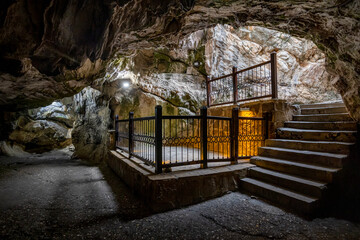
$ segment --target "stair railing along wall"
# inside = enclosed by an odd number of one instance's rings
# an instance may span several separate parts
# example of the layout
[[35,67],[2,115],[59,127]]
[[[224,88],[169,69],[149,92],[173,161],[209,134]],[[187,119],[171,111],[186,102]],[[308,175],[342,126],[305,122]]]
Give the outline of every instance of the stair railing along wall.
[[276,52],[272,52],[270,58],[270,60],[238,71],[234,66],[232,73],[211,79],[210,76],[207,76],[206,84],[207,92],[207,107],[229,104],[236,104],[239,102],[264,98],[270,97],[274,99],[278,98],[277,81],[277,61]]

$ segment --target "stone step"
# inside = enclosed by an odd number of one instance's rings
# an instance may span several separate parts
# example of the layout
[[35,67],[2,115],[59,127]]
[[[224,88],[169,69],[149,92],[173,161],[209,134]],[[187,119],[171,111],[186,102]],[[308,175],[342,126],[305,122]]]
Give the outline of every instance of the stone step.
[[325,114],[342,113],[347,113],[347,110],[345,106],[341,106],[339,107],[330,107],[312,108],[307,108],[301,109],[301,114],[303,115],[320,114]]
[[313,213],[314,209],[317,207],[318,199],[309,197],[304,195],[300,194],[260,181],[250,178],[242,178],[241,181],[241,188],[251,193],[266,199],[278,205],[288,208],[290,208],[295,211],[300,213],[305,214]]
[[333,103],[323,103],[307,104],[301,104],[300,107],[301,109],[312,108],[320,108],[337,107],[343,107],[345,106],[343,102],[337,102]]
[[255,156],[250,159],[251,163],[264,168],[289,174],[307,178],[313,180],[327,183],[332,182],[334,174],[341,170],[340,168],[334,168],[318,166],[302,163],[294,162],[292,161],[279,159],[260,156]]
[[255,167],[250,169],[249,168],[249,172],[248,176],[255,179],[274,185],[291,190],[292,191],[304,194],[313,197],[320,198],[324,189],[326,189],[326,183],[318,182],[298,177],[291,175],[273,171],[259,167]]
[[356,131],[357,129],[356,122],[315,122],[295,121],[289,121],[284,123],[284,126],[290,128],[310,129],[323,130],[351,130]]
[[337,142],[321,141],[304,141],[300,140],[282,139],[267,139],[265,142],[265,146],[273,147],[286,148],[299,150],[303,150],[320,152],[324,152],[335,153],[344,154],[348,155],[350,151],[350,147],[354,145],[354,143]]
[[298,121],[317,122],[329,122],[348,121],[353,121],[353,120],[348,113],[338,113],[336,114],[323,114],[305,115],[294,115],[293,118],[294,121]]
[[356,131],[342,131],[320,130],[298,129],[292,128],[279,128],[276,130],[277,138],[284,139],[308,140],[323,141],[328,141],[345,142],[352,143],[356,141]]
[[309,151],[290,149],[285,148],[269,147],[259,147],[259,155],[261,156],[279,159],[290,159],[288,160],[299,162],[321,166],[340,168],[343,166],[343,161],[346,159],[347,155],[322,152]]

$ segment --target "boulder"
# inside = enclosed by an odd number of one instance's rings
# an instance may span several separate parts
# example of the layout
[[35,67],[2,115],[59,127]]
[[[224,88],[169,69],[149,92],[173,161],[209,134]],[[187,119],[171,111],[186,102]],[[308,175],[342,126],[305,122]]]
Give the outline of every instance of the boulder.
[[28,152],[34,152],[39,153],[51,150],[57,148],[62,148],[66,146],[71,144],[71,139],[69,134],[69,130],[58,123],[46,120],[34,120],[36,121],[31,121],[21,128],[15,130],[10,134],[9,139],[17,144],[24,146],[24,150]]

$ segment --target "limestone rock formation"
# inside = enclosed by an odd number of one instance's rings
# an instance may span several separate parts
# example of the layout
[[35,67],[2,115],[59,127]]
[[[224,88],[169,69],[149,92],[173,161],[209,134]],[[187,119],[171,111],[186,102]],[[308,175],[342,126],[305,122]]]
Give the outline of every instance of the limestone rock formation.
[[[134,111],[136,116],[148,116],[153,114],[155,105],[166,103],[174,108],[183,108],[193,113],[202,106],[206,104],[205,76],[208,74],[214,77],[230,73],[233,66],[243,69],[269,60],[271,51],[278,50],[278,66],[279,98],[292,102],[317,102],[340,99],[340,96],[329,82],[334,76],[328,73],[325,68],[325,56],[311,41],[293,37],[287,34],[261,27],[244,27],[236,29],[228,25],[218,25],[211,28],[197,31],[182,38],[177,46],[171,49],[167,48],[150,48],[138,50],[128,56],[118,55],[107,67],[106,76],[98,81],[99,90],[110,97],[114,97],[113,105],[117,108],[114,114],[120,114],[122,118],[126,118],[129,111]],[[130,83],[129,89],[122,86],[125,82]],[[167,111],[171,114],[179,111]]]
[[0,151],[7,155],[14,156],[20,156],[26,154],[26,152],[35,153],[40,153],[58,148],[63,148],[71,144],[71,135],[74,119],[71,107],[72,99],[63,99],[54,102],[48,106],[24,111],[19,113],[20,116],[15,120],[11,122],[11,129],[6,141],[1,142]]
[[[0,88],[0,103],[2,109],[10,110],[49,105],[54,100],[77,93],[83,88],[93,83],[95,79],[105,75],[105,62],[116,53],[127,53],[132,50],[165,46],[172,50],[185,35],[214,26],[219,23],[227,23],[237,28],[241,26],[262,26],[312,40],[325,53],[327,70],[336,76],[333,83],[340,92],[350,112],[356,119],[360,119],[359,74],[359,44],[360,30],[358,17],[360,9],[358,1],[258,1],[254,2],[244,1],[220,1],[188,0],[174,1],[127,0],[121,1],[117,0],[97,1],[93,0],[67,1],[54,0],[50,1],[37,0],[31,2],[24,0],[1,2],[0,19],[0,57],[0,78],[3,83]],[[181,69],[181,63],[174,68]]]
[[74,96],[74,103],[75,121],[72,133],[72,141],[75,147],[74,156],[96,162],[102,160],[107,156],[108,145],[108,132],[110,121],[110,109],[108,108],[107,101],[102,98],[102,94],[97,90],[90,87],[87,87],[78,94]]
[[[90,0],[68,1],[55,0],[47,1],[8,0],[0,2],[0,140],[11,140],[0,144],[9,152],[19,148],[31,151],[38,151],[66,145],[74,122],[73,139],[77,156],[84,158],[101,159],[106,150],[108,127],[112,124],[110,115],[117,114],[126,119],[128,111],[134,111],[136,116],[152,115],[155,104],[161,104],[164,108],[164,114],[193,114],[205,101],[205,76],[209,74],[214,76],[228,73],[233,65],[241,68],[267,60],[270,52],[274,50],[278,51],[279,87],[279,97],[295,102],[311,102],[338,99],[337,91],[341,94],[351,115],[356,119],[360,119],[359,69],[360,5],[358,1],[235,1],[175,0],[163,1],[141,0],[110,0],[102,1]],[[76,96],[63,106],[50,104],[55,100],[72,95]],[[48,105],[46,109],[27,110]],[[126,90],[123,85],[126,81],[131,85]]]
[[55,148],[62,148],[68,145],[72,142],[69,136],[68,138],[68,129],[56,123],[51,121],[41,120],[35,120],[28,123],[23,127],[12,132],[9,137],[10,140],[15,142],[18,144],[25,146],[25,150],[29,152],[40,152],[49,151]]
[[205,48],[206,64],[205,66],[208,73],[214,77],[227,74],[231,72],[232,66],[236,66],[240,70],[270,60],[270,53],[276,50],[277,54],[278,88],[279,98],[287,100],[291,103],[296,102],[319,102],[340,99],[340,96],[331,84],[331,80],[338,77],[328,73],[325,68],[325,55],[318,49],[314,43],[309,40],[293,37],[291,35],[261,27],[248,27],[234,28],[228,25],[218,25],[206,31],[206,41]]

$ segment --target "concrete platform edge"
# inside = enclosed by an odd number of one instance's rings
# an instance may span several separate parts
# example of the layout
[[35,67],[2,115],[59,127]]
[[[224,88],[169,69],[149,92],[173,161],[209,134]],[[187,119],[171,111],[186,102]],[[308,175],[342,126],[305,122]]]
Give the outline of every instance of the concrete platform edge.
[[223,195],[230,191],[238,191],[240,179],[246,177],[247,169],[255,166],[253,164],[245,163],[234,165],[195,170],[164,173],[156,175],[148,172],[132,161],[113,150],[109,150],[107,164],[135,193],[143,198],[153,211],[164,211],[182,207],[197,203]]

